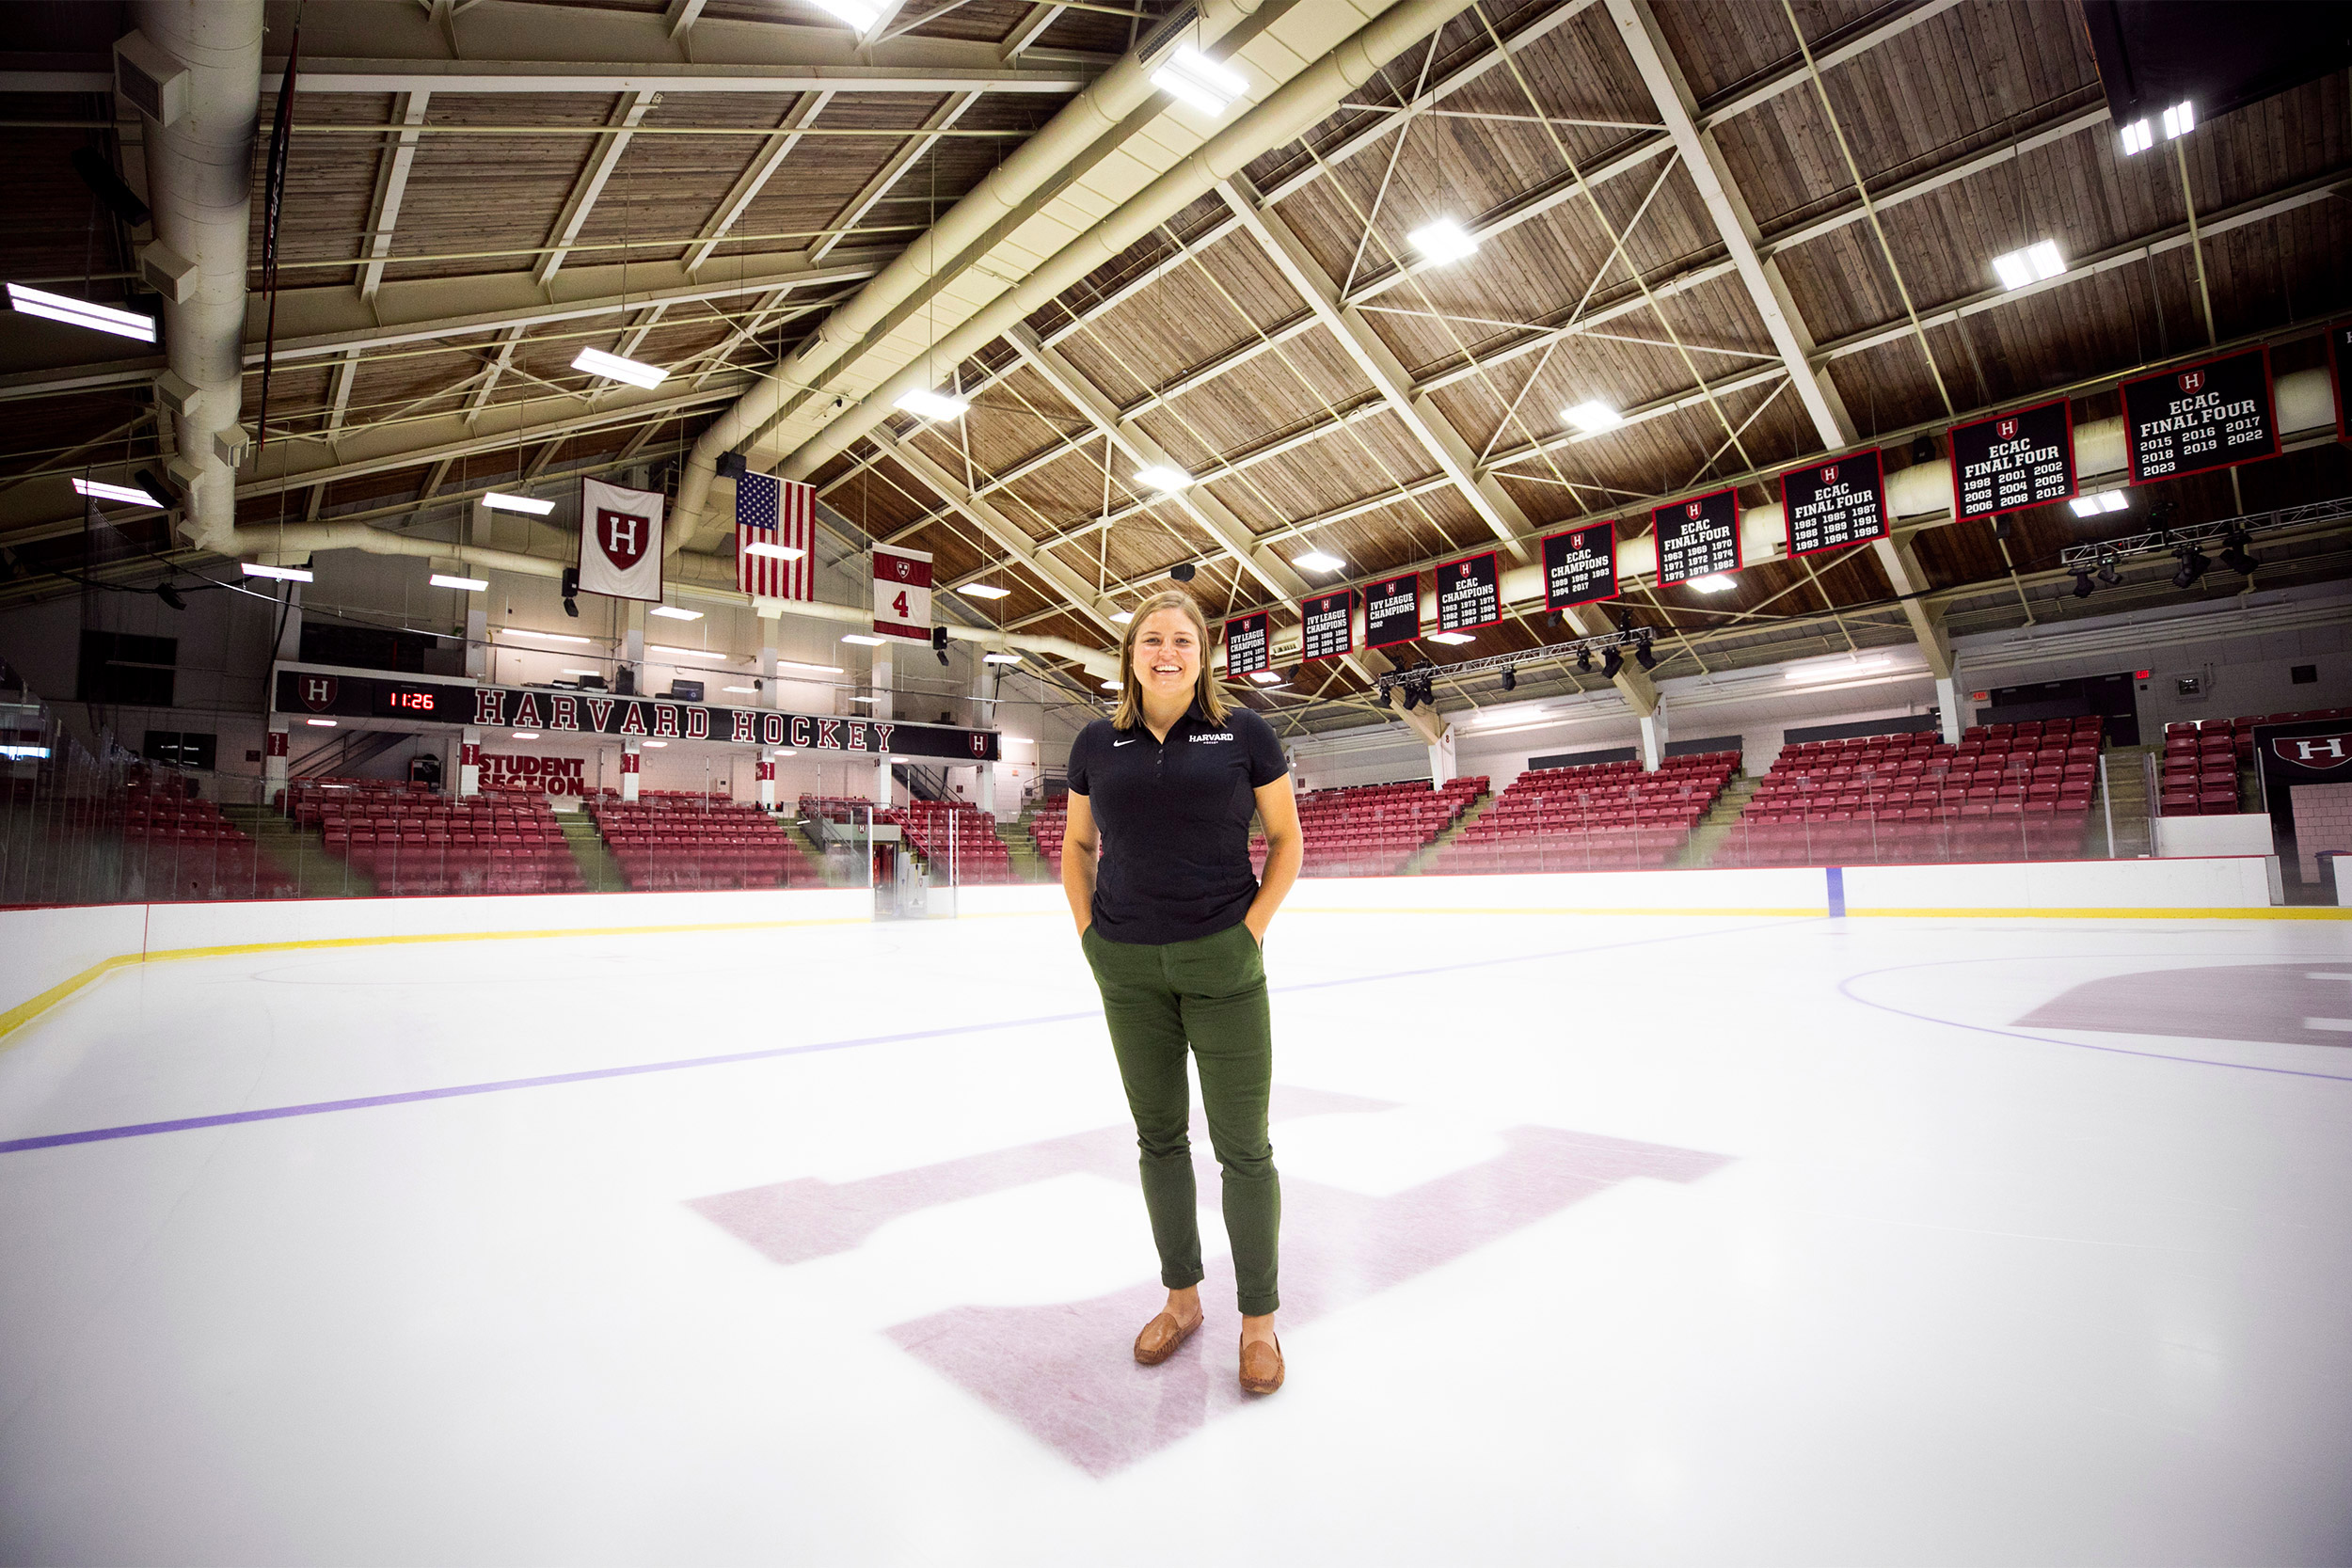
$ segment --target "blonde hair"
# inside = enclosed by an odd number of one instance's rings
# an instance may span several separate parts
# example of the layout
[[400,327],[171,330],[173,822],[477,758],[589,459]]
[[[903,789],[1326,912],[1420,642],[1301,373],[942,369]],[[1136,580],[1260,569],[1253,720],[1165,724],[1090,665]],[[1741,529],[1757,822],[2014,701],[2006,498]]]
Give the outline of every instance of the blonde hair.
[[1173,610],[1184,614],[1199,634],[1200,664],[1194,699],[1211,722],[1222,722],[1232,705],[1217,683],[1211,666],[1210,634],[1201,610],[1189,594],[1172,589],[1160,592],[1135,608],[1120,651],[1120,695],[1112,720],[1116,729],[1132,730],[1143,724],[1143,709],[1133,668],[1136,641],[1149,619],[1157,612]]

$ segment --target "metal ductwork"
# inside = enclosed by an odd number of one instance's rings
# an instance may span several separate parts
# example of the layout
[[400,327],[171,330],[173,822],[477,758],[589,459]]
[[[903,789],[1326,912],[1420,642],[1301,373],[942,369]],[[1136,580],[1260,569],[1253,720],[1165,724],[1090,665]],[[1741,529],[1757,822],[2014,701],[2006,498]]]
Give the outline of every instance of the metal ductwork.
[[148,190],[156,239],[195,271],[163,305],[168,370],[184,388],[173,412],[177,456],[172,468],[188,489],[183,532],[199,547],[234,555],[235,462],[241,458],[242,357],[252,162],[259,112],[264,19],[263,0],[140,0],[130,8],[137,30],[116,45],[117,87],[151,121],[146,141]]

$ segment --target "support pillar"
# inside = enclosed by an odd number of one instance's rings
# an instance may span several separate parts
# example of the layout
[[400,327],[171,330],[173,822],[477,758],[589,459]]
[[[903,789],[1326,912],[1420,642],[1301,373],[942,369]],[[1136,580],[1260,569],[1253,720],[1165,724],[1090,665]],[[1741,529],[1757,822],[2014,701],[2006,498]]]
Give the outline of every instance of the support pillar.
[[1427,746],[1433,787],[1441,787],[1450,783],[1457,776],[1456,754],[1456,734],[1449,725]]
[[301,606],[303,583],[287,580],[284,585],[286,591],[285,607],[275,650],[275,657],[281,662],[294,662],[299,659],[302,621]]
[[479,794],[483,754],[482,750],[483,732],[478,727],[467,726],[461,732],[457,768],[455,771],[457,798],[469,799]]
[[466,673],[469,677],[480,682],[488,680],[490,675],[490,644],[488,633],[486,594],[469,591],[464,596],[467,602],[464,622],[464,633],[466,640]]
[[1662,767],[1668,741],[1668,724],[1665,702],[1661,695],[1653,712],[1639,719],[1641,761],[1644,771],[1656,772]]
[[762,747],[759,752],[755,768],[757,801],[763,811],[772,811],[776,805],[777,748]]
[[[626,608],[626,627],[620,653],[621,668],[628,673],[630,678],[629,689],[637,695],[645,695],[644,670],[645,647],[645,604],[642,601],[628,601]],[[615,690],[620,689],[620,683],[615,680]]]
[[993,816],[996,810],[996,764],[984,761],[977,766],[977,804],[979,810]]
[[772,709],[782,706],[778,688],[779,631],[782,610],[780,601],[773,611],[766,608],[767,601],[761,601],[758,619],[761,641],[758,663],[761,696],[757,705]]
[[874,700],[870,705],[859,705],[866,708],[868,717],[886,721],[897,720],[894,702],[895,664],[895,648],[886,645],[872,650],[870,685]]
[[642,760],[641,741],[632,737],[623,741],[623,753],[620,760],[620,784],[621,800],[625,802],[636,802],[640,798]]
[[271,718],[265,736],[263,772],[264,799],[270,799],[286,786],[288,778],[291,736],[289,721],[279,718]]
[[878,808],[886,808],[895,804],[894,783],[889,756],[887,752],[877,755],[872,798]]
[[1945,743],[1957,746],[1965,727],[1963,705],[1967,696],[1956,666],[1950,673],[1935,677],[1935,689],[1939,711],[1941,736]]

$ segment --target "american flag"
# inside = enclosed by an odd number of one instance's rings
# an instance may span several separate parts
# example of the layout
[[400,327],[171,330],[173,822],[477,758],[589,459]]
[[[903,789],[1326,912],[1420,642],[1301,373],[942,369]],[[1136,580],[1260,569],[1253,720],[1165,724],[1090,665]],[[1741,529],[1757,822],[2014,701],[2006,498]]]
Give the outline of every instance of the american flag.
[[[812,484],[748,472],[738,479],[736,489],[736,539],[739,590],[756,596],[813,601],[815,488]],[[802,552],[789,562],[768,552],[779,546]]]

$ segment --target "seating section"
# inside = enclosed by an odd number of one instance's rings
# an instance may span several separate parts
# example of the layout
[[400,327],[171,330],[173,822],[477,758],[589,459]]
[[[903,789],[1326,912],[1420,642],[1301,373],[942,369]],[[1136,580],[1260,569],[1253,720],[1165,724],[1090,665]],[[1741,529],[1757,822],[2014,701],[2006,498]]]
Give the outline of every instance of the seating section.
[[156,901],[192,901],[291,896],[296,889],[248,834],[224,819],[215,803],[190,798],[181,781],[172,778],[161,789],[136,784],[109,805],[109,816],[119,824],[125,871],[131,880],[126,895]]
[[2081,853],[2097,781],[2100,721],[2094,717],[1970,728],[1956,748],[1926,733],[1808,743],[1785,748],[1744,809],[1731,837],[1711,859],[1714,865],[1811,864],[2070,858]]
[[1688,846],[1691,832],[1740,767],[1740,752],[1726,752],[1671,758],[1657,772],[1645,772],[1633,761],[1523,771],[1462,835],[1440,851],[1432,869],[1446,874],[1657,868],[1671,863]]
[[1056,879],[1060,877],[1062,842],[1067,824],[1069,796],[1065,793],[1056,793],[1049,796],[1029,821],[1029,833],[1037,851],[1048,863]]
[[597,801],[588,810],[630,890],[677,890],[787,887],[822,884],[824,879],[787,830],[755,803],[716,803],[698,796],[627,803]]
[[2158,804],[2159,816],[2231,815],[2240,811],[2240,769],[2252,761],[2252,731],[2259,725],[2352,718],[2352,710],[2343,708],[2169,723],[2165,726]]
[[[1457,779],[1438,789],[1424,780],[1304,792],[1296,797],[1303,838],[1302,875],[1312,877],[1387,876],[1399,875],[1409,858],[1429,845],[1487,790],[1489,779],[1480,776]],[[1262,871],[1265,846],[1262,836],[1252,834],[1252,861]]]
[[542,794],[508,794],[453,800],[405,785],[306,783],[286,791],[286,809],[299,826],[319,826],[327,852],[374,879],[377,893],[393,895],[573,892],[583,887],[578,865]]
[[899,823],[906,840],[935,872],[951,872],[955,880],[964,883],[999,883],[1016,880],[1009,853],[996,833],[995,817],[966,801],[912,800],[907,807],[885,812],[882,818]]

